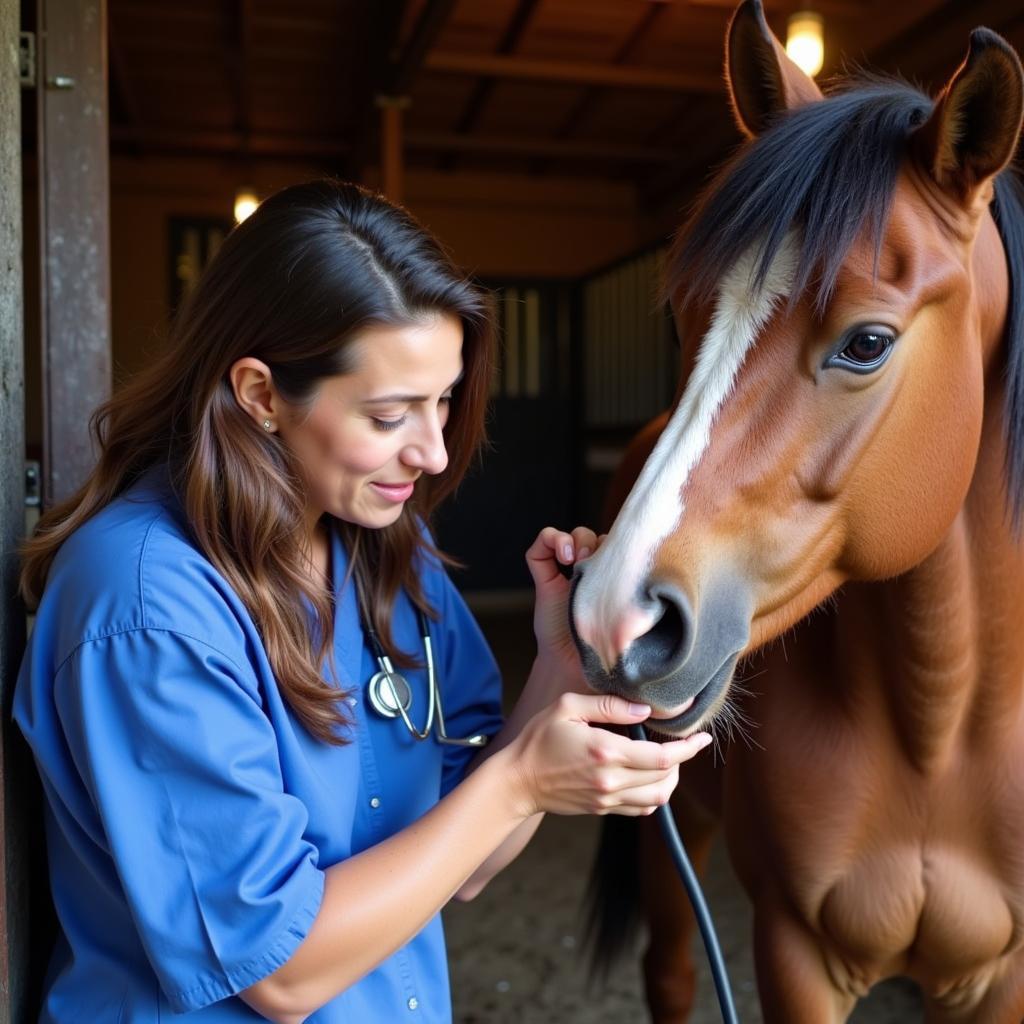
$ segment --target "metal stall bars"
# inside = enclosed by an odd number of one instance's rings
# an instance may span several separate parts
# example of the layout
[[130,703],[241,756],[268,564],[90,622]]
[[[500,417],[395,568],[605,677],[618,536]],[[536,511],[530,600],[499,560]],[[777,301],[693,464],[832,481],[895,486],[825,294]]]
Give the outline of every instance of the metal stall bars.
[[670,309],[659,297],[667,249],[665,245],[643,251],[596,272],[582,282],[582,344],[583,390],[582,430],[584,475],[583,488],[583,512],[589,522],[598,523],[601,518],[608,484],[630,440],[644,424],[671,406],[679,371],[678,346]]

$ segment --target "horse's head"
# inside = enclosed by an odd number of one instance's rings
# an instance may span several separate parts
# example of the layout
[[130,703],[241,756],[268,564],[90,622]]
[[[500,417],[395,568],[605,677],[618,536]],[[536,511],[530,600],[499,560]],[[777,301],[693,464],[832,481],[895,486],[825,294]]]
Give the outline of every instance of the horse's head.
[[604,543],[577,578],[572,605],[574,634],[592,687],[652,703],[665,732],[686,733],[708,722],[723,705],[739,657],[785,632],[848,579],[876,580],[905,572],[933,552],[949,531],[968,492],[978,457],[987,381],[998,376],[1008,289],[1007,264],[989,202],[1017,185],[997,177],[1014,153],[1024,107],[1021,62],[1002,38],[982,28],[972,33],[968,56],[935,102],[905,84],[873,78],[827,96],[791,62],[765,22],[759,1],[747,0],[732,19],[727,40],[728,79],[738,123],[749,139],[709,189],[673,247],[667,283],[682,346],[684,370],[677,404]]

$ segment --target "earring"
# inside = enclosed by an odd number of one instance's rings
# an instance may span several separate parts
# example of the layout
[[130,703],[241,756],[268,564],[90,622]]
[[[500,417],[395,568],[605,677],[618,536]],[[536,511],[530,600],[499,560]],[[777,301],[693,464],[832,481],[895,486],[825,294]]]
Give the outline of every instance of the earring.
[[263,423],[263,427],[266,431],[270,431],[272,428],[272,424],[270,418],[264,419]]

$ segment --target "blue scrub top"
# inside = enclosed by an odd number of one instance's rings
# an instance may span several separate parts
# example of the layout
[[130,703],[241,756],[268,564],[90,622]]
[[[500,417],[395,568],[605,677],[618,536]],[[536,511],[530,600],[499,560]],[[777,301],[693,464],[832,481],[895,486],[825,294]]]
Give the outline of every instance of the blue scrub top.
[[[69,537],[52,565],[15,690],[14,714],[34,753],[46,796],[45,814],[50,880],[61,931],[50,965],[41,1022],[167,1022],[171,1013],[205,1024],[263,1019],[235,995],[284,964],[306,936],[321,904],[325,868],[386,839],[421,816],[461,779],[473,750],[413,739],[400,721],[380,719],[364,702],[365,683],[377,668],[362,633],[351,583],[343,589],[347,556],[336,529],[331,531],[335,596],[334,655],[341,686],[351,691],[353,726],[346,746],[327,745],[307,732],[283,699],[257,629],[241,600],[191,540],[182,513],[160,470],[153,470]],[[421,567],[422,588],[441,619],[430,626],[449,735],[494,734],[500,726],[500,682],[496,665],[476,623],[440,565],[424,555]],[[451,1021],[448,975],[440,915],[403,948],[307,1019],[315,1024]],[[394,637],[404,651],[424,656],[415,610],[403,592],[393,612]],[[409,670],[414,724],[422,725],[426,704],[426,671]]]

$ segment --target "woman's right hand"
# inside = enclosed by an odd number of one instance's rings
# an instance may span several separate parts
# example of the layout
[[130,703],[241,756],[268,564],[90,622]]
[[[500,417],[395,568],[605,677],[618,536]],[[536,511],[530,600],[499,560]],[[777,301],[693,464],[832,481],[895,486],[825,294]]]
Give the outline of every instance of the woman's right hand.
[[637,741],[609,730],[593,727],[592,723],[631,725],[641,723],[651,711],[647,705],[632,704],[618,696],[566,693],[531,718],[507,750],[524,817],[535,813],[647,815],[667,802],[678,781],[678,766],[712,742],[709,734],[701,732],[670,742]]

